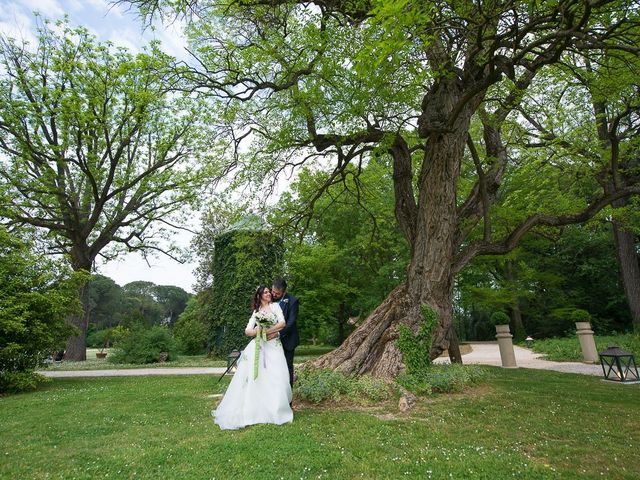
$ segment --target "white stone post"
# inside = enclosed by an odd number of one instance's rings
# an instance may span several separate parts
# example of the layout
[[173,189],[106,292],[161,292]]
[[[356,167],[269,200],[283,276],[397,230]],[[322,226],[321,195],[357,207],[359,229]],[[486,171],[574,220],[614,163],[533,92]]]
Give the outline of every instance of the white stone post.
[[512,340],[512,335],[510,334],[509,325],[496,325],[496,337],[498,341],[501,359],[503,368],[517,368],[514,350]]
[[577,331],[576,331],[580,344],[585,364],[586,363],[599,363],[599,356],[596,347],[595,341],[593,336],[594,332],[591,330],[591,326],[589,322],[575,322]]

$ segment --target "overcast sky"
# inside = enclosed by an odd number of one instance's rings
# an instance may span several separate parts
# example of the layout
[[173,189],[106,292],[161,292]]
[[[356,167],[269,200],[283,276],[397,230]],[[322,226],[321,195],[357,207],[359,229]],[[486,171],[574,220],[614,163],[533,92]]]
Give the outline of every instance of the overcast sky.
[[[36,19],[32,13],[37,10],[43,17],[56,20],[67,14],[72,26],[82,25],[87,28],[101,41],[110,41],[117,45],[123,46],[134,52],[138,51],[152,39],[159,39],[165,52],[179,58],[185,58],[184,50],[185,42],[178,23],[168,27],[157,25],[155,29],[143,29],[143,25],[136,12],[118,5],[113,5],[105,0],[0,0],[0,31],[3,35],[35,41]],[[161,285],[176,285],[192,293],[194,280],[193,271],[195,265],[189,264],[182,265],[164,256],[149,259],[151,267],[137,254],[130,254],[117,261],[104,265],[99,265],[98,272],[113,278],[120,286],[135,280],[146,280]],[[188,246],[191,235],[181,234],[177,241],[184,246]]]

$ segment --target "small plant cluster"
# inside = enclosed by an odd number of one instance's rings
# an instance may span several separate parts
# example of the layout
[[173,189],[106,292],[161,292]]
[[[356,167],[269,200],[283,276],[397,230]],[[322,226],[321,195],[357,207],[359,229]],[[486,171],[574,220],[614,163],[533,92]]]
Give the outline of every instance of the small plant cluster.
[[396,343],[403,356],[403,361],[408,373],[419,372],[427,368],[431,365],[430,353],[432,333],[437,321],[437,315],[433,309],[427,305],[421,305],[421,312],[423,321],[416,336],[406,325],[400,325],[399,330],[399,337]]
[[447,364],[441,365],[433,365],[419,372],[415,372],[411,373],[407,372],[400,374],[396,380],[399,385],[416,394],[421,395],[428,395],[434,393],[455,393],[462,392],[465,388],[479,384],[487,378],[487,370],[475,365]]
[[491,315],[490,320],[493,325],[506,325],[510,323],[510,317],[505,313],[501,311],[496,311]]
[[295,388],[296,395],[303,400],[317,404],[327,400],[339,400],[343,399],[354,402],[371,401],[377,402],[389,399],[393,392],[389,384],[383,380],[377,379],[368,375],[356,376],[349,376],[337,371],[322,369],[304,368],[299,371]]
[[170,361],[176,358],[177,346],[170,332],[166,327],[155,326],[147,329],[141,328],[135,328],[124,338],[119,342],[114,353],[110,358],[110,362],[115,363],[146,364],[164,361]]

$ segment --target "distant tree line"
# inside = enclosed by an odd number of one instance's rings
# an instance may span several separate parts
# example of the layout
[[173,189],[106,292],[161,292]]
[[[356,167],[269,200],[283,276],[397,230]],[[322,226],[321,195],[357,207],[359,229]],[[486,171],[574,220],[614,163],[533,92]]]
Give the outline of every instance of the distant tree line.
[[160,326],[173,327],[189,301],[191,294],[178,286],[157,285],[152,282],[144,281],[136,281],[128,283],[121,287],[110,278],[102,275],[97,274],[92,276],[88,284],[89,308],[88,312],[89,326],[90,332],[120,325],[127,327],[137,324],[145,326]]

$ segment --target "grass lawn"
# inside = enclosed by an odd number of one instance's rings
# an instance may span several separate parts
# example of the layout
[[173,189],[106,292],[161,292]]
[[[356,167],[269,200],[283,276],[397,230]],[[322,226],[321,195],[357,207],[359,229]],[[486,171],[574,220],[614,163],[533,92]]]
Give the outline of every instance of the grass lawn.
[[[566,337],[536,340],[533,344],[532,348],[535,352],[544,354],[546,360],[559,361],[572,361],[579,362],[583,360],[579,339],[574,335]],[[594,335],[597,352],[604,351],[609,345],[616,345],[634,354],[636,358],[640,357],[640,335],[631,333],[612,336],[606,336]]]
[[211,422],[210,411],[217,401],[209,395],[223,391],[228,380],[218,385],[216,376],[123,377],[92,379],[56,379],[35,392],[0,398],[0,478],[19,479],[167,478],[172,479],[395,479],[399,478],[442,479],[557,479],[640,479],[640,385],[625,386],[606,383],[595,377],[523,369],[511,370],[491,368],[488,383],[464,394],[434,396],[421,399],[409,414],[399,414],[396,401],[376,406],[299,406],[293,423],[285,426],[259,425],[236,431],[221,431]]
[[[75,362],[64,361],[58,364],[42,368],[53,370],[88,370],[111,369],[154,368],[185,367],[226,367],[227,363],[226,359],[218,359],[207,357],[204,355],[196,355],[190,356],[184,355],[180,355],[177,360],[169,362],[140,365],[138,364],[115,364],[110,362],[105,359],[96,359],[96,353],[101,349],[87,348],[87,361]],[[336,347],[328,346],[312,346],[303,345],[296,348],[295,363],[301,363],[317,357],[334,349]],[[112,349],[104,349],[108,356]]]

